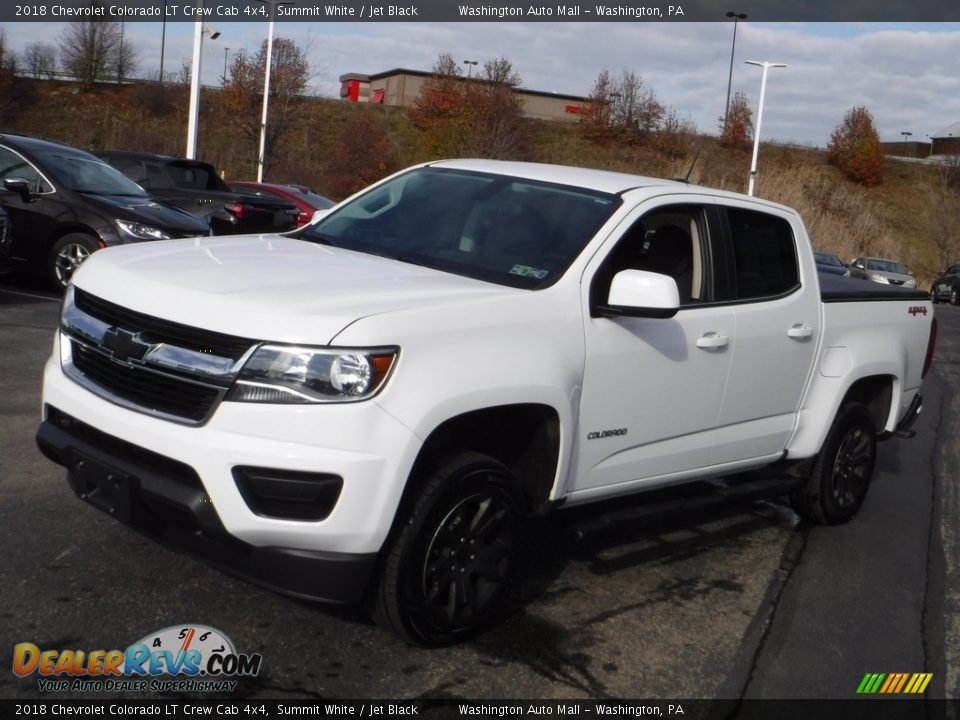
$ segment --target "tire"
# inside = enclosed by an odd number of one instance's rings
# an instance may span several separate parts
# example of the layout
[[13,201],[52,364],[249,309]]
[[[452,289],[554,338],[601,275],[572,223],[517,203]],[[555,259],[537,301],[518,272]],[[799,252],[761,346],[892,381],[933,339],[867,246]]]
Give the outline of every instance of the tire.
[[791,498],[795,509],[802,518],[816,524],[833,525],[845,523],[854,517],[865,499],[873,473],[876,457],[876,429],[871,415],[864,405],[851,402],[842,406],[829,431],[821,451],[816,458],[805,486],[796,491]]
[[97,241],[91,236],[79,233],[70,233],[59,239],[52,247],[49,255],[47,276],[50,283],[55,289],[61,290],[65,288],[76,270],[98,247]]
[[381,560],[381,568],[374,584],[372,602],[374,619],[409,642],[426,646],[447,645],[472,635],[496,614],[506,594],[514,567],[520,532],[519,500],[516,483],[505,466],[488,456],[473,452],[462,452],[449,459],[427,479],[405,521],[388,542]]

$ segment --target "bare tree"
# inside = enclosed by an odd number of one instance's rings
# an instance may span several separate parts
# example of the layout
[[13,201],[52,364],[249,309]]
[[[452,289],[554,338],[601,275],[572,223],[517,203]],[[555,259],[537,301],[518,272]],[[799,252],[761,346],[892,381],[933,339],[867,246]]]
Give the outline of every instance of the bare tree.
[[117,37],[117,42],[111,53],[109,63],[118,83],[122,83],[124,79],[130,77],[136,70],[137,64],[136,53],[134,45],[125,39],[124,24],[120,22]]
[[519,74],[514,69],[511,61],[503,57],[493,58],[486,61],[482,72],[482,79],[489,83],[510,88],[518,87],[521,81]]
[[940,164],[936,181],[935,211],[932,215],[932,226],[931,239],[936,250],[939,263],[938,271],[949,266],[960,253],[960,239],[958,233],[957,207],[960,202],[960,156],[948,156]]
[[433,76],[440,77],[461,77],[462,71],[451,53],[441,53],[438,57],[433,66],[431,71]]
[[641,76],[629,70],[624,70],[614,83],[611,94],[612,104],[611,110],[613,123],[626,131],[647,134],[657,130],[665,114],[665,108],[657,99],[652,89],[646,86]]
[[52,77],[57,68],[57,52],[55,46],[37,40],[27,45],[22,54],[22,62],[27,71],[35,78]]
[[116,69],[120,43],[120,24],[115,22],[78,21],[67,24],[60,36],[60,45],[61,63],[65,70],[82,82],[89,84],[106,78]]
[[[310,68],[307,57],[309,48],[290,39],[280,37],[274,40],[272,52],[266,144],[267,168],[271,153],[282,143],[289,131],[306,111],[300,99],[309,84]],[[253,57],[242,51],[236,53],[229,69],[229,77],[221,94],[222,105],[227,117],[250,142],[258,142],[260,137],[264,78],[267,58],[267,44],[265,40]]]

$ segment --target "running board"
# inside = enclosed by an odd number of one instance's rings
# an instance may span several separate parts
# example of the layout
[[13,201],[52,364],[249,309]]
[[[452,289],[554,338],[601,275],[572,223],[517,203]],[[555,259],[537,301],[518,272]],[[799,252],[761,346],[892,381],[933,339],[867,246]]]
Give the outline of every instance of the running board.
[[731,477],[647,492],[628,497],[605,501],[594,506],[575,507],[562,511],[560,517],[567,515],[576,517],[565,521],[569,532],[577,539],[624,524],[654,524],[700,511],[717,509],[786,495],[804,483],[807,478],[790,475],[768,476],[747,475]]

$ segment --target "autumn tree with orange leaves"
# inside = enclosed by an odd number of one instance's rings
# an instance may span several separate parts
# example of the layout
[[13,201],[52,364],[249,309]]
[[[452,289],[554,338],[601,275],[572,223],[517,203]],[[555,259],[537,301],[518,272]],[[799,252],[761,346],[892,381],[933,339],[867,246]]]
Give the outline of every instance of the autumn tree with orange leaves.
[[479,157],[501,159],[522,159],[527,151],[527,128],[522,117],[522,102],[514,89],[520,86],[520,77],[507,58],[492,58],[485,62],[482,69],[473,77],[464,77],[452,55],[445,53],[439,56],[409,113],[410,118],[423,133],[424,151],[435,157]]
[[872,115],[865,107],[857,106],[848,111],[840,125],[833,131],[827,150],[828,162],[838,167],[849,178],[867,187],[871,187],[880,184],[883,179],[883,153],[878,134],[874,126]]

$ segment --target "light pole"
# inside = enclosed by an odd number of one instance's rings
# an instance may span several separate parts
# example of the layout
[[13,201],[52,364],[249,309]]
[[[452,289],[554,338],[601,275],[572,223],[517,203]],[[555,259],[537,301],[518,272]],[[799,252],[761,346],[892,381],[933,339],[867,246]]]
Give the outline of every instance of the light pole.
[[166,13],[166,0],[164,0],[163,5],[162,31],[161,38],[161,52],[160,65],[159,82],[162,87],[164,83],[164,65],[165,43]]
[[737,25],[738,21],[747,19],[747,13],[739,13],[732,11],[728,11],[725,16],[734,20],[734,26],[728,80],[728,85],[726,101],[726,107],[724,117],[724,132],[727,128],[732,82],[732,74],[734,59]]
[[748,196],[753,196],[756,177],[760,135],[766,83],[768,70],[772,67],[787,67],[786,64],[778,63],[751,61],[746,61],[746,64],[754,65],[762,68],[761,89],[759,99],[753,151],[749,180],[748,191]]
[[268,36],[267,53],[265,67],[264,90],[263,94],[261,128],[258,164],[257,182],[263,182],[266,145],[266,134],[268,111],[268,105],[272,59],[274,28],[274,13],[275,5],[271,2],[270,11],[270,20],[268,26]]
[[[904,139],[903,141],[905,144],[909,142],[908,139],[913,133],[909,131],[901,131],[900,134],[902,135]],[[910,152],[910,157],[914,156],[914,152]]]
[[468,78],[472,77],[472,67],[478,65],[478,61],[464,59],[462,63],[468,66]]
[[[195,159],[197,147],[197,130],[199,110],[202,43],[204,33],[208,33],[213,41],[221,35],[211,27],[204,26],[202,20],[196,20],[194,31],[194,43],[191,70],[191,85],[188,115],[188,125],[186,155],[186,159]],[[197,0],[198,16],[203,7],[203,0]]]
[[231,48],[228,47],[224,47],[224,66],[223,75],[222,86],[225,87],[227,79],[227,72],[228,54]]

